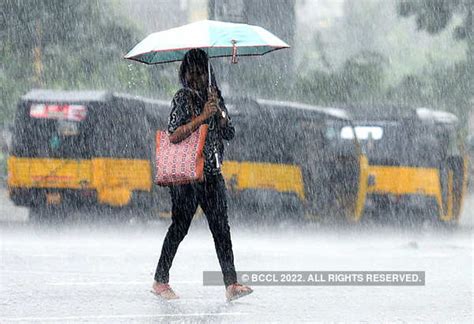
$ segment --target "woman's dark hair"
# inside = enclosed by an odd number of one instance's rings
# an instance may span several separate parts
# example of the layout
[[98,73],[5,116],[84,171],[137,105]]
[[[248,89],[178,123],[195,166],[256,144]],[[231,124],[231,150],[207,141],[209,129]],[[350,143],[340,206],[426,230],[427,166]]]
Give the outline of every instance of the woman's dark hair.
[[[185,55],[180,67],[179,72],[179,78],[181,83],[184,88],[190,87],[188,86],[186,78],[186,73],[192,65],[201,66],[204,70],[208,71],[208,55],[204,50],[196,48],[197,49],[192,49],[188,51]],[[212,65],[210,67],[211,81],[211,85],[217,89],[219,95],[220,97],[220,91],[217,84],[213,70]],[[207,98],[207,91],[205,95]]]

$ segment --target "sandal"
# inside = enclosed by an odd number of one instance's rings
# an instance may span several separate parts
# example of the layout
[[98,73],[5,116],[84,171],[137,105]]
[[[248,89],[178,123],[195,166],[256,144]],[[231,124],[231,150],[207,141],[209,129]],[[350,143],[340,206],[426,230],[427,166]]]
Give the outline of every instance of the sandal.
[[239,283],[235,283],[228,286],[227,285],[226,291],[226,295],[227,301],[231,301],[242,297],[251,294],[253,291],[250,287],[243,285]]
[[154,281],[152,288],[152,293],[164,299],[169,300],[175,299],[179,299],[179,297],[172,289],[168,283],[162,283]]

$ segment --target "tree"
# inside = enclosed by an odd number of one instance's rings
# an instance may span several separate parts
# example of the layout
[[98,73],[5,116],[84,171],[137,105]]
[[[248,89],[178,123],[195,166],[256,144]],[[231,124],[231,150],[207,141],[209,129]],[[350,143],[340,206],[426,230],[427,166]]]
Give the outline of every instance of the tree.
[[157,85],[161,78],[161,68],[152,68],[138,64],[131,64],[123,60],[123,55],[139,41],[137,28],[123,17],[119,17],[108,2],[96,0],[21,0],[5,0],[0,2],[0,54],[2,58],[0,65],[0,89],[2,93],[0,104],[0,119],[12,119],[16,104],[20,96],[33,87],[71,89],[83,89],[87,88],[134,92],[147,95],[154,89],[159,89]]
[[[466,116],[470,110],[473,90],[474,58],[474,35],[473,20],[474,0],[400,0],[398,7],[398,14],[404,17],[415,16],[417,26],[419,30],[424,30],[431,34],[436,34],[445,29],[455,16],[461,16],[461,21],[454,30],[454,38],[460,41],[465,41],[467,45],[467,57],[466,62],[457,64],[454,68],[450,68],[442,71],[438,69],[432,75],[432,88],[436,90],[433,94],[435,101],[438,100],[448,109]],[[461,119],[465,121],[466,117]]]
[[298,75],[297,83],[293,95],[297,101],[303,99],[314,104],[326,105],[367,104],[379,101],[383,99],[385,89],[386,59],[379,53],[367,51],[363,51],[347,59],[341,68],[335,71],[315,71],[306,75],[304,74]]
[[468,47],[468,61],[473,62],[474,46],[474,35],[473,20],[474,0],[400,0],[398,7],[398,14],[404,17],[416,16],[416,23],[419,30],[425,30],[431,34],[436,34],[445,29],[452,20],[455,15],[460,15],[462,18],[462,22],[458,24],[454,31],[454,35],[455,39],[467,41]]
[[347,103],[355,102],[364,103],[372,102],[380,99],[384,90],[384,83],[386,60],[381,54],[375,52],[365,51],[361,51],[346,61],[341,72],[341,77],[345,86],[345,94]]

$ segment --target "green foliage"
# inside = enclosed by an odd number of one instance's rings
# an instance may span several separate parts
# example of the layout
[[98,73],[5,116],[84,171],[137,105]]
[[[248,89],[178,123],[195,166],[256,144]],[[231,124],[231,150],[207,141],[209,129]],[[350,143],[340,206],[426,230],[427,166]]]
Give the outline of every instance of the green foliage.
[[375,52],[385,58],[383,87],[392,87],[399,83],[405,76],[422,73],[424,68],[428,65],[442,65],[448,67],[466,59],[467,43],[454,40],[452,36],[456,26],[462,22],[462,17],[456,14],[444,30],[435,35],[417,31],[415,19],[405,19],[398,16],[397,11],[398,0],[358,0],[356,1],[345,1],[343,7],[343,16],[329,23],[327,27],[317,29],[317,38],[309,38],[294,50],[304,50],[298,73],[306,76],[316,70],[331,72],[338,70],[350,59],[362,52]]
[[344,105],[382,103],[396,104],[400,106],[421,107],[429,107],[454,112],[464,124],[472,104],[472,77],[467,62],[462,62],[450,67],[435,65],[426,66],[421,73],[407,75],[398,84],[391,86],[387,86],[385,81],[386,77],[386,67],[388,63],[381,56],[374,53],[362,53],[350,59],[344,64],[342,68],[334,72],[316,71],[306,76],[299,76],[293,95],[295,99],[302,98],[310,103],[329,106],[334,105]]
[[432,73],[432,79],[433,95],[434,101],[439,102],[444,109],[455,113],[459,116],[463,117],[463,122],[467,122],[468,112],[470,111],[472,103],[471,103],[473,92],[472,75],[467,63],[465,62],[448,69],[435,69]]
[[463,22],[455,29],[455,36],[459,39],[465,39],[472,36],[468,35],[472,32],[472,12],[474,5],[474,0],[400,0],[398,7],[398,14],[404,17],[415,16],[418,29],[427,31],[432,34],[438,33],[445,29],[455,14],[459,14],[465,16]]
[[466,41],[468,47],[467,60],[474,64],[474,23],[473,18],[474,4],[474,0],[400,0],[398,7],[398,13],[404,17],[415,16],[417,26],[419,30],[425,30],[431,34],[435,34],[439,33],[446,28],[456,15],[463,18],[453,31],[454,39]]
[[410,75],[406,77],[396,86],[391,88],[387,93],[387,101],[404,106],[431,107],[451,112],[459,116],[462,124],[466,126],[468,116],[472,103],[470,102],[472,93],[472,78],[467,67],[467,63],[463,62],[449,68],[436,66],[426,68],[425,73],[418,75]]
[[384,77],[385,58],[377,53],[364,51],[350,58],[343,66],[341,73],[341,77],[345,84],[346,96],[346,102],[361,102],[374,101],[384,89]]
[[430,97],[431,93],[430,90],[429,81],[422,77],[417,75],[406,75],[399,84],[391,88],[387,92],[387,99],[391,102],[398,105],[403,106],[417,106],[421,107],[426,106],[430,106]]
[[[376,0],[345,1],[344,14],[341,22],[334,26],[327,34],[319,35],[314,41],[312,51],[304,54],[306,58],[298,68],[296,84],[293,94],[295,100],[304,100],[310,103],[329,106],[334,105],[384,103],[415,107],[428,107],[454,112],[464,124],[472,107],[473,82],[474,68],[471,63],[473,47],[469,42],[471,38],[453,39],[462,26],[464,31],[470,26],[468,22],[472,14],[473,0],[408,0],[402,1]],[[416,16],[416,27],[414,21],[398,18],[396,10],[404,16]],[[417,33],[415,27],[431,33]]]
[[441,0],[401,0],[397,10],[401,16],[407,17],[412,15],[416,15],[416,22],[418,29],[427,31],[433,34],[438,33],[445,28],[452,17],[455,10],[460,6],[461,0],[447,0],[449,1]]
[[398,13],[404,17],[415,16],[417,26],[419,30],[425,30],[432,34],[437,34],[444,30],[456,15],[463,17],[461,21],[454,30],[453,37],[458,40],[467,42],[466,61],[458,64],[456,66],[445,68],[435,67],[428,73],[431,92],[430,97],[432,101],[442,108],[456,113],[460,116],[462,121],[466,122],[469,113],[471,109],[474,89],[473,87],[474,63],[474,37],[473,20],[474,0],[400,0],[398,7]]
[[301,73],[297,81],[296,92],[293,94],[295,99],[300,98],[307,101],[323,105],[363,103],[369,103],[379,100],[385,88],[385,73],[386,61],[384,57],[377,53],[364,51],[348,59],[341,68],[333,72],[317,71],[313,72],[306,76]]
[[125,61],[122,56],[140,40],[137,28],[115,13],[109,2],[94,0],[21,0],[5,0],[0,3],[1,50],[0,80],[1,100],[0,121],[7,119],[11,120],[19,97],[33,87],[67,89],[107,89],[149,95],[152,89],[158,89],[164,74],[161,69]]

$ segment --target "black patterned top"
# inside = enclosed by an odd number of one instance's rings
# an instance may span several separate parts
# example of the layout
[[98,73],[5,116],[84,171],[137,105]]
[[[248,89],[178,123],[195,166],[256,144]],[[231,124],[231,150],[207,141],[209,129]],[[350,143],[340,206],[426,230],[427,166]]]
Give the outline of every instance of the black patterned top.
[[[219,125],[219,118],[216,114],[205,121],[209,126],[204,149],[205,160],[204,169],[205,174],[212,175],[219,174],[221,170],[216,161],[216,152],[220,163],[221,165],[224,157],[224,147],[223,140],[231,141],[236,133],[229,116],[227,115],[229,120],[224,128]],[[191,109],[194,108],[194,115],[198,117],[204,108],[205,100],[198,93],[188,88],[181,88],[172,99],[170,115],[168,121],[168,130],[171,134],[179,127],[190,122],[192,118],[192,114]],[[220,96],[219,107],[228,114],[227,108],[225,106],[223,98]]]

